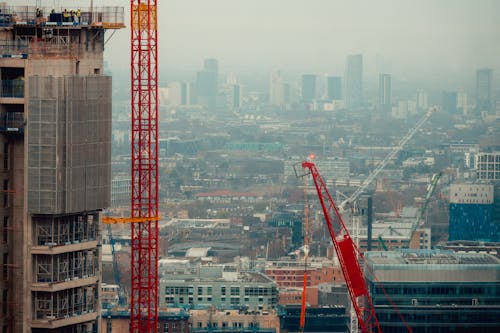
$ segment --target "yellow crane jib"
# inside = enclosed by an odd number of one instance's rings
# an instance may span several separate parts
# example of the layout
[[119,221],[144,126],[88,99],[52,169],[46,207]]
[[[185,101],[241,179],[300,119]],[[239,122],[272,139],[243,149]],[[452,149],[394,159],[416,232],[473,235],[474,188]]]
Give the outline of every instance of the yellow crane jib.
[[103,216],[102,219],[102,223],[108,224],[125,223],[142,223],[147,222],[158,221],[162,218],[160,216],[146,217],[115,217]]

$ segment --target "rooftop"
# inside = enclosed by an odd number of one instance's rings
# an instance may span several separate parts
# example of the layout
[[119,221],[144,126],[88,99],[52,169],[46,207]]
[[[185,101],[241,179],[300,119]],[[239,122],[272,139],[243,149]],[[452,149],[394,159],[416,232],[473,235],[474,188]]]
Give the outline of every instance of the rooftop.
[[366,263],[369,268],[366,273],[367,280],[373,280],[375,275],[377,281],[382,282],[403,283],[428,283],[432,282],[453,283],[500,283],[500,260],[492,255],[484,253],[455,253],[451,251],[435,250],[403,250],[396,252],[391,251],[381,252],[369,252],[365,254]]
[[365,256],[368,261],[374,265],[399,265],[403,264],[408,265],[412,264],[427,265],[441,265],[445,264],[466,265],[499,265],[500,268],[500,259],[484,253],[455,253],[451,251],[433,250],[417,250],[413,251],[394,251],[368,252]]

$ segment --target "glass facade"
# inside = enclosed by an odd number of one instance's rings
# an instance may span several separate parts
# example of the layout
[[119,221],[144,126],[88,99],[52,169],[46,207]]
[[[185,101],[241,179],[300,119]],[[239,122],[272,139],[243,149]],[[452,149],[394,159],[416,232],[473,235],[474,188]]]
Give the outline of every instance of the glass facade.
[[458,240],[485,241],[500,241],[500,224],[493,222],[493,204],[472,204],[450,203],[450,208],[449,241]]

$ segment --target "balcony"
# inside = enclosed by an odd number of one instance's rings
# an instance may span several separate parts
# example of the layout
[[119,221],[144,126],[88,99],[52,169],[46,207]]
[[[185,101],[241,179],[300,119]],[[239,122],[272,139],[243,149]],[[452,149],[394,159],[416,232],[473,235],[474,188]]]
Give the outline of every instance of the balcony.
[[14,135],[24,135],[24,116],[23,112],[4,112],[0,117],[0,133]]
[[24,98],[24,79],[15,79],[11,80],[1,80],[0,83],[0,98]]

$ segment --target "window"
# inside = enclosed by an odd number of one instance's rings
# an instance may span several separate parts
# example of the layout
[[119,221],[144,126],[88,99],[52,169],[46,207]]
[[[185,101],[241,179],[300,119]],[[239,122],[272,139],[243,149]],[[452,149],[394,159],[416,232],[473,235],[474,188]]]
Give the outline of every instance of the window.
[[168,323],[164,323],[163,327],[163,331],[164,333],[168,333],[169,331],[169,323],[167,322]]
[[9,169],[9,143],[7,142],[5,143],[4,144],[4,169]]
[[3,201],[3,205],[4,207],[8,207],[8,197],[9,181],[8,179],[4,179],[3,185],[4,197],[3,195],[4,200]]
[[[8,280],[8,273],[9,269],[5,269],[5,268],[2,270],[3,274],[3,279],[4,281]],[[8,253],[4,253],[3,256],[3,265],[7,265],[8,263]]]
[[4,289],[2,293],[2,302],[3,306],[2,307],[3,315],[6,315],[7,313],[7,309],[8,293],[8,289]]
[[6,244],[7,242],[8,244],[8,228],[9,220],[8,216],[4,216],[3,224],[2,235],[2,243]]

